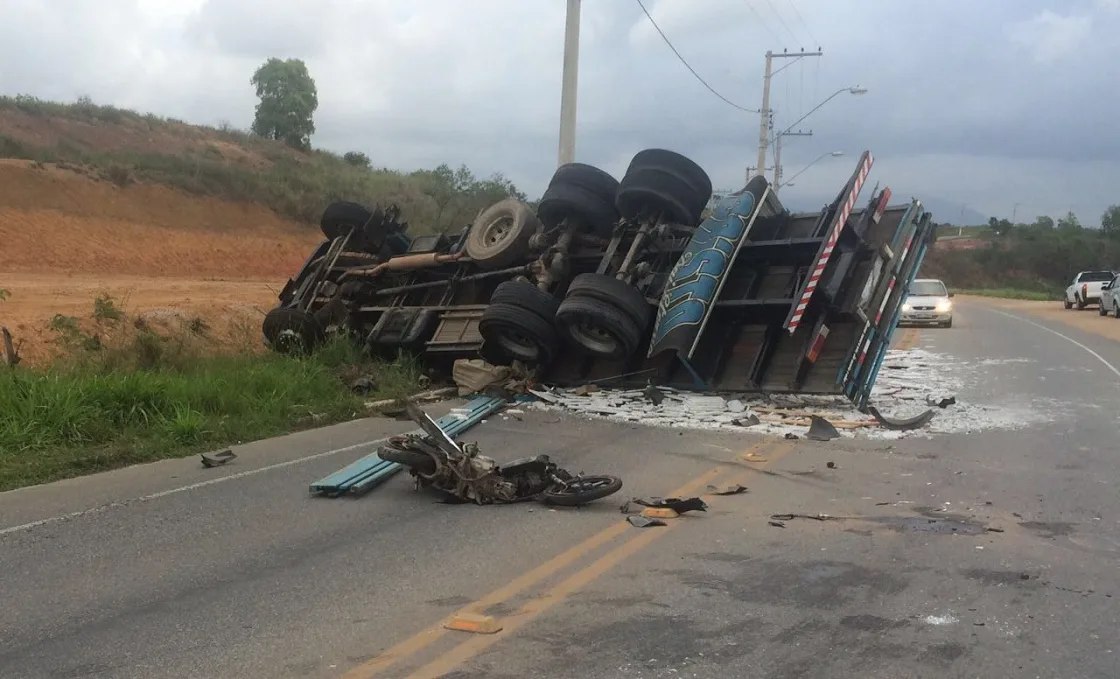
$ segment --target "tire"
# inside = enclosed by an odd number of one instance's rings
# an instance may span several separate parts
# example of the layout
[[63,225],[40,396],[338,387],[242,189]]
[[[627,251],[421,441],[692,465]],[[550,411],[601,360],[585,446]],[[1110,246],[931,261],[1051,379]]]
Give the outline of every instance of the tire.
[[527,257],[530,251],[529,240],[540,226],[540,222],[528,205],[516,199],[511,198],[499,202],[482,211],[475,220],[467,236],[465,247],[466,254],[483,270],[501,269]]
[[330,204],[325,208],[320,220],[321,231],[327,238],[332,239],[344,236],[352,227],[360,233],[373,217],[373,213],[363,205],[354,202],[344,201],[339,201]]
[[631,285],[610,275],[591,273],[576,275],[569,285],[565,297],[588,297],[615,305],[644,330],[648,327],[653,315],[652,307],[638,290]]
[[1102,300],[1098,307],[1098,312],[1099,316],[1107,316],[1109,310],[1105,306]]
[[566,489],[551,488],[542,493],[541,500],[546,504],[561,506],[578,506],[609,496],[621,490],[623,483],[619,477],[604,475],[597,476],[585,476],[572,484],[577,487]]
[[311,313],[290,307],[277,307],[267,313],[262,324],[262,331],[268,344],[273,350],[283,354],[306,355],[322,344],[325,338],[324,329]]
[[580,163],[569,163],[559,166],[549,183],[549,188],[560,185],[579,187],[605,202],[613,204],[614,199],[619,187],[619,182],[608,173],[596,167]]
[[952,327],[954,321],[950,320],[942,324],[942,327],[947,329]]
[[559,351],[559,339],[553,325],[538,314],[530,311],[522,306],[506,303],[491,304],[487,307],[479,321],[479,331],[486,345],[496,349],[509,358],[531,364],[548,365]]
[[436,469],[435,461],[425,453],[390,445],[383,445],[377,450],[378,457],[385,461],[397,463],[425,474],[432,474]]
[[628,172],[621,184],[616,199],[616,207],[623,217],[630,220],[637,218],[650,209],[662,212],[664,216],[676,223],[693,226],[699,223],[707,199],[684,179],[672,172],[656,169],[642,169]]
[[1064,309],[1068,310],[1072,308],[1072,304],[1067,297],[1063,299],[1063,301]]
[[594,356],[611,361],[620,361],[632,357],[643,339],[645,328],[640,326],[614,302],[608,302],[588,296],[567,297],[561,304],[556,316],[556,325],[563,337],[571,344]]
[[627,174],[633,171],[648,169],[668,170],[687,182],[697,193],[702,195],[702,199],[705,204],[712,195],[712,184],[709,176],[700,166],[687,157],[675,152],[663,149],[647,149],[635,154],[627,170]]
[[527,282],[513,280],[515,281],[506,281],[498,285],[490,297],[489,304],[503,304],[516,306],[537,315],[543,320],[551,324],[559,306],[559,301],[552,295]]
[[1079,297],[1075,297],[1076,301],[1076,306],[1079,311],[1086,309],[1087,303],[1082,301]]
[[590,233],[603,237],[609,236],[620,218],[614,202],[614,194],[608,199],[603,198],[586,188],[572,184],[554,184],[545,191],[538,205],[537,216],[548,229],[556,228],[564,219],[574,219],[585,225]]

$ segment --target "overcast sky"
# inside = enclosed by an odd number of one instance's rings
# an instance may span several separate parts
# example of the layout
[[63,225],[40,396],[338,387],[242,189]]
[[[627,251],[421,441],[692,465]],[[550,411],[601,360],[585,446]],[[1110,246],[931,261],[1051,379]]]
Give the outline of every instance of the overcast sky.
[[[987,215],[1010,216],[1017,203],[1020,221],[1073,208],[1084,223],[1096,225],[1106,205],[1120,201],[1120,134],[1116,133],[1120,0],[642,0],[683,57],[719,93],[744,109],[760,108],[765,50],[823,48],[824,57],[800,60],[774,77],[771,103],[777,128],[783,129],[834,92],[857,84],[870,90],[864,96],[838,95],[800,126],[814,136],[788,139],[782,152],[787,179],[821,154],[836,150],[846,155],[820,161],[782,192],[785,203],[816,203],[834,196],[865,148],[876,156],[872,179],[889,185],[896,195],[950,201]],[[539,195],[556,164],[565,0],[0,0],[0,91],[68,101],[85,94],[94,100],[200,123],[250,125],[256,100],[248,78],[268,56],[304,58],[318,84],[315,146],[367,152],[376,164],[404,170],[463,162],[480,174],[501,171],[531,195]],[[671,148],[692,157],[707,170],[717,188],[737,189],[757,155],[758,115],[737,110],[706,90],[661,40],[635,0],[583,0],[576,157],[620,176],[633,153],[645,147]],[[960,214],[934,214],[936,221],[955,221]]]

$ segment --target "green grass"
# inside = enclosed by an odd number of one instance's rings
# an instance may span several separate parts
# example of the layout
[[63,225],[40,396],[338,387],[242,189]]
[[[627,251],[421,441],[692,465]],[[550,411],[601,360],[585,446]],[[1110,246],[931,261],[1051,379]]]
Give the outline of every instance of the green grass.
[[[339,338],[309,356],[296,358],[250,350],[247,346],[214,354],[212,344],[198,339],[204,330],[188,322],[181,331],[160,335],[149,329],[137,329],[104,298],[97,307],[97,331],[84,333],[74,319],[56,318],[55,326],[63,352],[55,363],[44,369],[0,369],[0,491],[145,462],[186,455],[364,416],[366,400],[403,397],[418,390],[419,365],[414,361],[373,362],[361,355],[350,342]],[[376,394],[355,395],[349,387],[356,376],[371,376],[378,386]]]
[[1049,301],[1060,299],[1060,294],[1049,293],[1045,292],[1010,288],[1002,288],[998,289],[954,289],[953,292],[959,294],[980,296],[1020,300]]

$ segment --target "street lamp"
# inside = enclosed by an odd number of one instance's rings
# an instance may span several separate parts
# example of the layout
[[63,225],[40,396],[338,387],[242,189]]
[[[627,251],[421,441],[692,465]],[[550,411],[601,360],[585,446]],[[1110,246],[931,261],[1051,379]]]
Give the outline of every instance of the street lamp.
[[796,173],[787,181],[773,187],[775,191],[782,186],[788,186],[792,185],[793,180],[821,160],[827,157],[839,157],[843,155],[843,151],[833,151],[824,153]]
[[786,129],[776,135],[775,138],[779,135],[791,132],[793,128],[803,121],[830,101],[837,96],[844,93],[848,93],[854,95],[862,95],[867,93],[868,89],[858,86],[843,88],[835,92],[792,124]]

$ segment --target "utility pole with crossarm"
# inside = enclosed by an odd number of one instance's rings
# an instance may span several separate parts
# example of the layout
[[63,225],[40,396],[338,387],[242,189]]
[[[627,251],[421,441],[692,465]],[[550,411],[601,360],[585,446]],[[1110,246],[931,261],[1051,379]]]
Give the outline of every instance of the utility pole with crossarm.
[[791,53],[785,50],[781,53],[775,53],[767,50],[765,64],[763,98],[760,110],[760,124],[758,158],[756,167],[759,174],[764,174],[768,142],[770,118],[770,91],[771,77],[776,74],[772,72],[772,59],[777,58],[790,58],[817,57],[822,56],[823,53],[820,48],[814,52],[807,52],[803,49],[799,52]]

